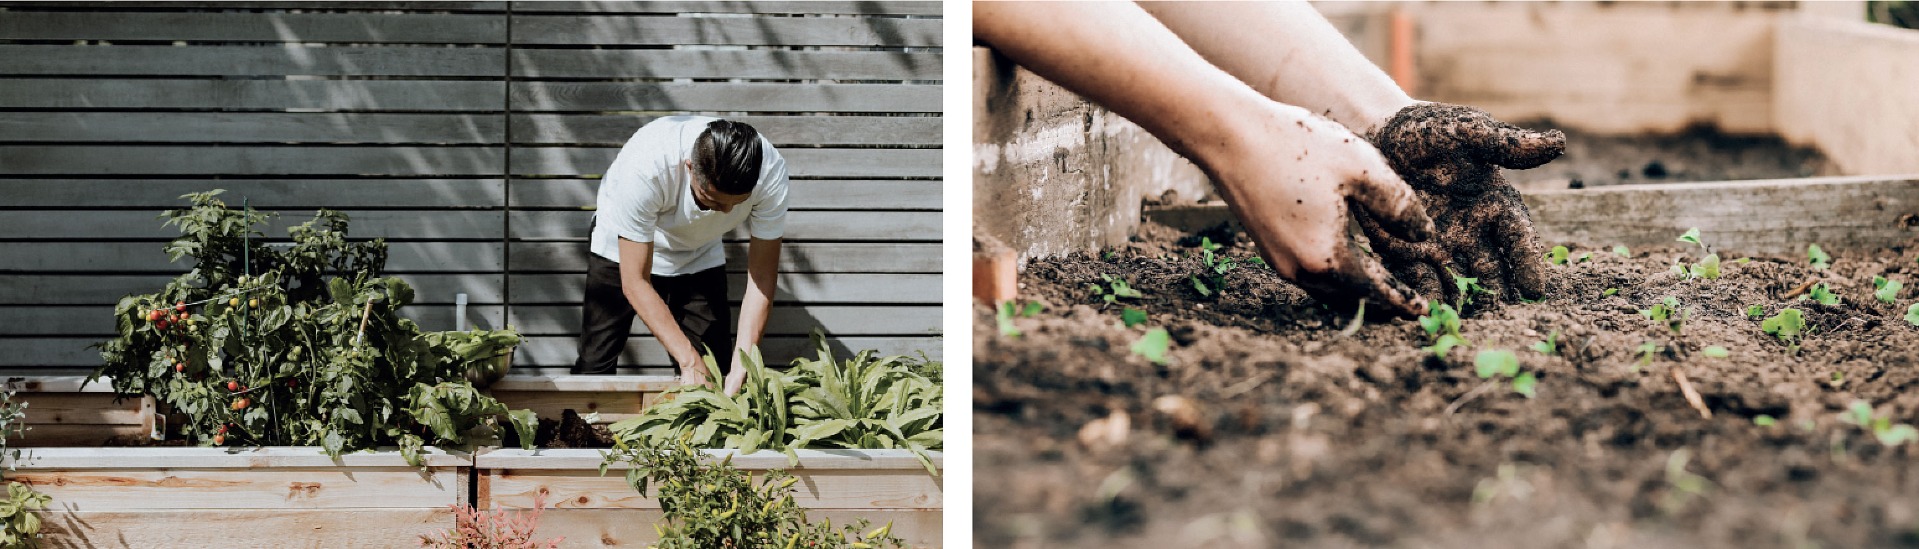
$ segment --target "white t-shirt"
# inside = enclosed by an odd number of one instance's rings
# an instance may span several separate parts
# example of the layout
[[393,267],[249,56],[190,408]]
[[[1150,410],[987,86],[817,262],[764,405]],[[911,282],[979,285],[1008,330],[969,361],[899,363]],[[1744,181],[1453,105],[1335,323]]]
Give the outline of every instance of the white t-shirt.
[[744,223],[752,239],[781,239],[787,210],[788,177],[783,158],[764,136],[760,136],[763,157],[759,180],[747,200],[734,207],[730,213],[700,209],[692,194],[693,175],[684,162],[691,159],[694,143],[714,117],[676,116],[658,119],[643,126],[629,139],[606,172],[598,188],[596,220],[590,239],[590,252],[619,263],[618,238],[655,244],[651,274],[665,276],[688,274],[724,265],[725,257],[721,242],[724,235]]

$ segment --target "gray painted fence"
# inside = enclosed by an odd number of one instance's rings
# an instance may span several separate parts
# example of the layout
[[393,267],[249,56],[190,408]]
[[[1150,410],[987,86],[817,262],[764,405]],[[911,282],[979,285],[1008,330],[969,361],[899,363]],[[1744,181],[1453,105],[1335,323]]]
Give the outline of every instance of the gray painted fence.
[[[783,149],[793,176],[794,198],[776,303],[764,347],[771,361],[806,353],[806,333],[823,327],[838,348],[939,355],[941,29],[938,2],[0,2],[0,245],[0,371],[86,371],[99,362],[88,346],[111,334],[111,305],[125,294],[150,292],[189,266],[168,262],[160,246],[174,236],[155,216],[182,205],[179,194],[224,187],[226,200],[281,214],[266,232],[277,237],[322,206],[349,212],[354,237],[384,237],[393,243],[389,271],[415,284],[419,301],[411,313],[429,329],[453,329],[453,296],[468,293],[471,319],[484,326],[515,325],[529,337],[517,358],[520,367],[564,368],[575,355],[587,225],[599,175],[634,129],[658,116],[710,113],[752,123]],[[650,337],[632,340],[624,363],[661,368],[667,359]],[[736,300],[743,288],[743,234],[728,243]]]

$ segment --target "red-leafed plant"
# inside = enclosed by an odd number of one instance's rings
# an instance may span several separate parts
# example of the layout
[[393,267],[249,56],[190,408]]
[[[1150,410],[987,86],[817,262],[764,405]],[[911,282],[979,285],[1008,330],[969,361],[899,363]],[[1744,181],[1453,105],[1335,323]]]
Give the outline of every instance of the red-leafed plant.
[[456,524],[454,528],[421,537],[421,546],[439,549],[553,549],[559,547],[564,537],[535,542],[532,538],[545,502],[543,494],[535,498],[533,510],[518,512],[502,509],[484,511],[465,504],[452,506],[456,517]]

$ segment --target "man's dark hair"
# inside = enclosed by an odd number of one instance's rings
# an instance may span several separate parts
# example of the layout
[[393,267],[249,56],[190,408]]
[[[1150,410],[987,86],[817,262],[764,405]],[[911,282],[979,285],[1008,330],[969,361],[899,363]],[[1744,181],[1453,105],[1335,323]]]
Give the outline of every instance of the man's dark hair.
[[753,190],[760,176],[762,153],[758,132],[748,124],[726,120],[716,120],[708,124],[694,144],[692,163],[699,177],[707,181],[722,193],[730,195],[748,194]]

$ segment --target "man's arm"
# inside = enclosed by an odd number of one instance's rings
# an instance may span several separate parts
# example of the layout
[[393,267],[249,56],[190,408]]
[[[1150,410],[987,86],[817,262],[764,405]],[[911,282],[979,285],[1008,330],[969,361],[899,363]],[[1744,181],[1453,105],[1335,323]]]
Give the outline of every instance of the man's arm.
[[1371,133],[1397,111],[1415,102],[1386,74],[1372,63],[1315,9],[1305,2],[1142,2],[1138,4],[1211,63],[1272,99],[1324,114],[1362,135]]
[[623,292],[638,316],[675,361],[681,370],[682,381],[689,384],[704,385],[709,377],[702,355],[682,331],[665,303],[651,282],[650,273],[654,244],[649,242],[637,242],[621,238],[618,242],[621,281]]
[[725,389],[728,394],[736,393],[745,380],[745,369],[740,367],[739,352],[751,349],[761,340],[776,290],[778,269],[782,245],[782,239],[750,239],[748,251],[748,283],[740,311],[736,339],[734,367],[727,377]]

